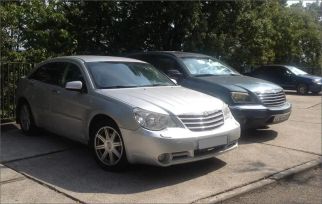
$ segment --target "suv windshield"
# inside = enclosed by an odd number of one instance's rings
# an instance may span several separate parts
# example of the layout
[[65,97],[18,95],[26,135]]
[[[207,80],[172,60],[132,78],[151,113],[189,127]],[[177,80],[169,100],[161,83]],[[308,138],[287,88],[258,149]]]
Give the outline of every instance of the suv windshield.
[[191,74],[195,76],[220,75],[239,75],[239,73],[233,69],[224,64],[223,63],[212,58],[201,58],[185,57],[183,58],[182,59],[183,63],[185,64]]
[[156,86],[174,86],[175,84],[168,78],[163,74],[158,71],[152,66],[150,64],[133,62],[88,62],[86,64],[96,86],[101,89],[110,88],[129,88],[133,87]]
[[290,71],[296,75],[306,75],[307,73],[293,66],[286,66]]

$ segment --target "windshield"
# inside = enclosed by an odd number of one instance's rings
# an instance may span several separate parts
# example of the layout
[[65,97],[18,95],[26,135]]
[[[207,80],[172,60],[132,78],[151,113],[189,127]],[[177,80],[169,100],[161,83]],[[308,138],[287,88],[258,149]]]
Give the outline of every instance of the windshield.
[[215,75],[239,75],[239,73],[233,69],[222,63],[212,58],[199,58],[185,57],[187,58],[182,58],[183,62],[186,66],[191,74],[195,76]]
[[293,66],[286,66],[290,71],[296,75],[306,75],[307,73]]
[[110,88],[129,88],[133,87],[156,86],[174,86],[175,84],[168,78],[163,74],[158,71],[152,66],[150,64],[133,62],[88,62],[86,64],[96,86],[101,89]]

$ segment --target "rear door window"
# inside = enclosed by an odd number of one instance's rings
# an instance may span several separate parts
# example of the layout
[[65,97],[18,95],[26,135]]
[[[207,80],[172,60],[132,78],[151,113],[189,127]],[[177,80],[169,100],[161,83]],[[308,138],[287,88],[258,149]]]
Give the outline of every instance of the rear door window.
[[61,62],[51,62],[53,63],[48,63],[43,65],[36,70],[29,78],[32,79],[45,83],[53,85],[61,86],[63,85],[62,81],[64,72],[66,67],[66,64]]

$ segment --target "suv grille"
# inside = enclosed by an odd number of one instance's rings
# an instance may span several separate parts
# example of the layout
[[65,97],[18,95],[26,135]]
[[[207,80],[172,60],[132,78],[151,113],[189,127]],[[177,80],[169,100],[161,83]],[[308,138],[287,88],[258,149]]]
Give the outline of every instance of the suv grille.
[[194,131],[201,131],[212,130],[224,124],[224,118],[223,113],[220,109],[219,111],[208,112],[208,113],[201,115],[180,115],[178,116],[179,118],[189,130]]
[[257,94],[259,98],[263,103],[266,106],[271,107],[282,106],[286,101],[285,95],[283,90],[280,90],[280,91],[273,93],[261,93]]

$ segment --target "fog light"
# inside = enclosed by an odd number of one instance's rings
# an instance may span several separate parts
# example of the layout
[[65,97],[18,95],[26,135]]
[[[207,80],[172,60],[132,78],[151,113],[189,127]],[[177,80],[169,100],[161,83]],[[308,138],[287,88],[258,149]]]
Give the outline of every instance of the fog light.
[[158,161],[162,163],[168,163],[169,162],[171,157],[169,153],[163,153],[165,154],[160,154],[158,157]]

